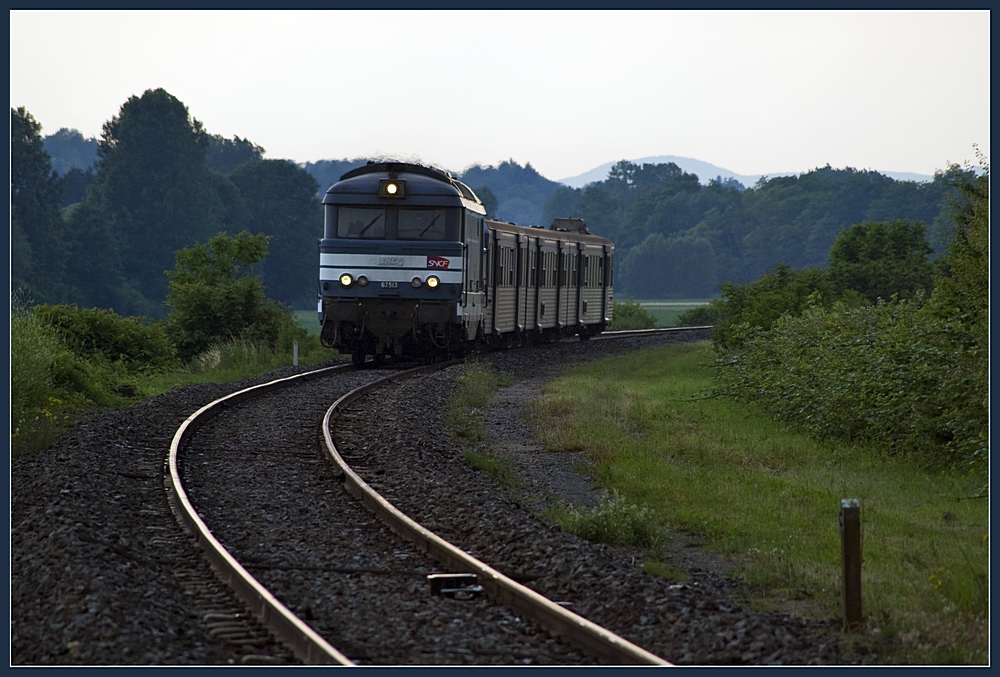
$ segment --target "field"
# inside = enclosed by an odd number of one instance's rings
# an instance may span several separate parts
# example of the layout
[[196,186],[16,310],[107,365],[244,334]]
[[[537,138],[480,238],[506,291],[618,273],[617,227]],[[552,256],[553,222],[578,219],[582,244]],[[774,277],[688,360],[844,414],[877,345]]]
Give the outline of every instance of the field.
[[[653,300],[633,299],[644,309],[656,319],[656,327],[672,327],[677,326],[677,317],[686,310],[707,304],[710,299]],[[625,299],[617,299],[621,301]]]
[[[671,565],[658,557],[656,534],[681,534],[729,560],[751,603],[763,608],[791,609],[822,618],[839,619],[841,590],[839,516],[841,498],[858,498],[861,506],[862,550],[863,642],[874,646],[882,662],[893,664],[987,664],[989,639],[989,501],[974,497],[983,479],[962,473],[928,472],[904,456],[890,456],[877,449],[826,443],[785,428],[754,408],[712,394],[714,361],[709,343],[645,351],[584,366],[547,385],[534,413],[538,432],[548,452],[585,451],[594,481],[619,499],[605,507],[622,524],[621,513],[631,511],[646,536],[647,568],[655,572]],[[601,516],[569,513],[551,515],[565,527],[602,522]]]
[[314,309],[308,310],[297,310],[293,311],[293,315],[298,322],[312,335],[319,336],[320,328],[318,320],[318,312]]

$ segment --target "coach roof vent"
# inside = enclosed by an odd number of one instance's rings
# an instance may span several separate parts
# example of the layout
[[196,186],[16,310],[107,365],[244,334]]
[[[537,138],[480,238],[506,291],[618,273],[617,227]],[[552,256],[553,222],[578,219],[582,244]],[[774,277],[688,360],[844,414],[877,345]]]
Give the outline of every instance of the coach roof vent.
[[554,220],[548,229],[552,230],[572,232],[574,231],[583,234],[589,234],[589,231],[583,219],[575,218],[558,218]]

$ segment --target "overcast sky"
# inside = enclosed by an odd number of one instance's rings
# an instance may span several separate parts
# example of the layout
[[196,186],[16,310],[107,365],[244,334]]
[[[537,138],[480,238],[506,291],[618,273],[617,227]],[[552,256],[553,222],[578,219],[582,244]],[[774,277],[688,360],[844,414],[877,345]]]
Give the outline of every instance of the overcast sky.
[[11,107],[26,107],[49,135],[66,126],[95,138],[130,96],[161,87],[184,103],[210,133],[247,138],[266,149],[266,156],[300,162],[391,155],[460,171],[473,164],[494,165],[509,158],[555,180],[574,176],[610,161],[668,154],[699,159],[740,174],[799,172],[823,166],[931,174],[951,163],[975,162],[973,143],[990,156],[990,34],[989,11],[267,11],[48,11],[11,11]]

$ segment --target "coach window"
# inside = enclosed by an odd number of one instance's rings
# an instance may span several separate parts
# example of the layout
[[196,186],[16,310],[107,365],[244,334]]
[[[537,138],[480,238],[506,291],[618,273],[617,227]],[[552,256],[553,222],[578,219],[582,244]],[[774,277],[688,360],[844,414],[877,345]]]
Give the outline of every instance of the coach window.
[[347,207],[341,206],[338,213],[337,236],[343,238],[385,239],[386,229],[386,209]]

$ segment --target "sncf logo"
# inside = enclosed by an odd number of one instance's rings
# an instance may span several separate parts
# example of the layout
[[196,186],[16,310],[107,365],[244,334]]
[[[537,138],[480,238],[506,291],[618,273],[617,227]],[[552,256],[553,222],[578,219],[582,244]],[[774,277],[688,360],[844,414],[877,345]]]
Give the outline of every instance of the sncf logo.
[[449,259],[441,256],[428,256],[426,267],[429,269],[447,269],[450,263]]

